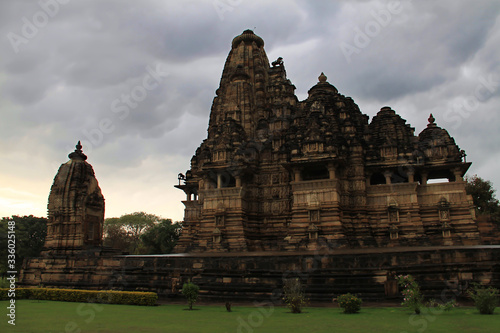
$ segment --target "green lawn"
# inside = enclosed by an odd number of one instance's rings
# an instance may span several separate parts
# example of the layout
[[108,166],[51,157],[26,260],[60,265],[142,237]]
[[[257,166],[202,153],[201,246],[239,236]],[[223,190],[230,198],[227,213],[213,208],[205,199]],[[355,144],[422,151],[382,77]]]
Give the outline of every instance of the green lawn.
[[307,308],[303,314],[291,314],[287,308],[265,306],[245,307],[233,306],[233,312],[227,312],[224,306],[195,306],[195,310],[189,312],[184,305],[163,305],[154,307],[119,305],[88,304],[45,301],[19,300],[16,304],[16,326],[7,324],[7,301],[0,301],[0,307],[3,311],[0,332],[121,332],[131,333],[138,332],[173,332],[177,333],[212,332],[220,333],[227,332],[270,332],[274,333],[283,332],[289,333],[344,332],[409,332],[500,332],[500,314],[488,315],[480,315],[475,308],[462,307],[440,314],[429,313],[412,317],[406,308],[363,308],[359,314],[350,315],[342,314],[340,309],[335,307]]

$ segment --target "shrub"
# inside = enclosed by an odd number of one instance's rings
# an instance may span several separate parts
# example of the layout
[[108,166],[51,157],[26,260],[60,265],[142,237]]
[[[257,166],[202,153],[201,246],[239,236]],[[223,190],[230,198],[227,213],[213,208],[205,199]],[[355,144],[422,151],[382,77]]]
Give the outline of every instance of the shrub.
[[[135,292],[119,291],[105,290],[101,291],[93,290],[64,289],[52,288],[16,288],[15,293],[16,299],[24,299],[47,300],[55,301],[78,302],[114,304],[139,305],[155,305],[158,298],[157,294],[153,292]],[[8,289],[0,289],[0,299],[8,299]]]
[[495,309],[498,304],[499,291],[495,288],[482,286],[478,284],[473,285],[473,289],[468,291],[468,295],[473,299],[476,307],[481,314],[493,314]]
[[284,279],[283,295],[283,300],[291,310],[292,313],[302,313],[302,308],[306,305],[307,301],[300,281],[297,277],[293,279]]
[[397,278],[398,284],[404,288],[402,292],[404,297],[402,305],[406,306],[412,310],[417,314],[420,314],[423,301],[423,296],[421,292],[418,284],[415,280],[411,275],[399,275]]
[[442,304],[437,302],[433,299],[432,299],[427,303],[427,307],[432,308],[436,308],[442,311],[446,311],[444,312],[451,311],[454,307],[458,307],[458,304],[455,299],[452,300]]
[[347,314],[351,314],[359,312],[361,308],[362,300],[356,296],[350,293],[349,293],[341,295],[337,298],[337,302],[338,302],[340,307],[343,308],[343,312]]
[[189,282],[183,284],[182,293],[187,300],[189,306],[189,310],[193,310],[192,309],[193,304],[197,301],[199,290],[199,286],[191,282]]

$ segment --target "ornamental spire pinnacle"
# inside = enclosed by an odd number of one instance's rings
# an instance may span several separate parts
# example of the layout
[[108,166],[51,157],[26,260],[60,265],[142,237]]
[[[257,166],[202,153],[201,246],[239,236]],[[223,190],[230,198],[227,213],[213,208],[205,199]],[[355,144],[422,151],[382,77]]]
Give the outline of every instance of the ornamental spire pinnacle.
[[77,144],[75,147],[76,148],[74,152],[71,153],[67,156],[72,160],[79,160],[83,161],[87,160],[87,156],[83,153],[82,148],[81,142],[79,140]]

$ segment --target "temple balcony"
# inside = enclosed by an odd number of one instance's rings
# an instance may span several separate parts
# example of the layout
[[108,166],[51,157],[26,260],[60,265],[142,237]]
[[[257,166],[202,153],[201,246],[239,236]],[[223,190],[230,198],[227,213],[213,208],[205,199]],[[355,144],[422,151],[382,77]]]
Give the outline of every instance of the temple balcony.
[[338,181],[331,179],[325,179],[323,180],[314,180],[308,181],[292,182],[293,200],[293,205],[296,209],[301,206],[308,207],[313,207],[320,206],[327,203],[334,203],[339,201],[338,186]]
[[231,197],[240,197],[244,195],[244,191],[243,187],[224,187],[226,188],[207,189],[200,192],[202,192],[204,197],[208,199],[210,198]]
[[445,192],[448,193],[464,193],[465,183],[463,182],[443,182],[441,183],[429,183],[425,185],[418,185],[418,192],[420,195],[427,194],[437,194]]
[[339,182],[335,179],[322,179],[318,180],[314,180],[302,181],[291,182],[293,192],[305,191],[321,189],[337,189],[338,183]]

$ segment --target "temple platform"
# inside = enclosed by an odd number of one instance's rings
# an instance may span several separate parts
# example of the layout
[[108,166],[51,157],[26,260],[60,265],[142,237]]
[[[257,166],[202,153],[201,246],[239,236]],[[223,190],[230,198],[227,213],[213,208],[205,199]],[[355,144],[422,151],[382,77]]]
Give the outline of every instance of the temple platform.
[[65,288],[135,290],[140,291],[155,291],[163,298],[179,298],[182,284],[190,280],[200,286],[200,296],[203,301],[253,301],[279,300],[284,279],[298,277],[302,282],[309,299],[313,302],[331,302],[332,298],[347,292],[356,293],[364,300],[371,301],[398,299],[400,295],[395,277],[400,274],[412,274],[420,284],[425,296],[440,300],[465,296],[465,290],[474,282],[500,287],[500,245],[483,245],[479,246],[452,246],[348,249],[332,249],[326,248],[315,251],[285,252],[171,254],[167,255],[125,255],[64,258],[35,258],[27,260],[24,264],[21,280],[23,286],[36,286],[40,285]]

